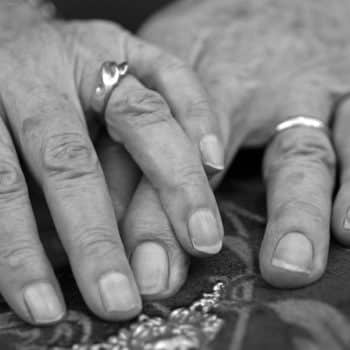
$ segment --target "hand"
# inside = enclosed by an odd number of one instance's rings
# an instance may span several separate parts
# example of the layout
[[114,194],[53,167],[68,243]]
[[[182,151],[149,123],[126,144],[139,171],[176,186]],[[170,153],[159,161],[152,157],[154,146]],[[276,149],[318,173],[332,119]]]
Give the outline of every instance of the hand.
[[[65,22],[44,20],[33,22],[16,30],[5,27],[1,34],[0,63],[0,115],[1,154],[0,201],[0,290],[9,305],[26,321],[38,324],[45,324],[59,320],[65,312],[64,302],[57,282],[39,238],[25,179],[17,152],[41,189],[81,292],[89,308],[100,317],[112,320],[130,318],[141,310],[139,290],[127,258],[131,254],[134,271],[143,261],[146,268],[152,267],[152,259],[141,260],[151,253],[165,260],[169,246],[174,246],[183,254],[178,241],[190,253],[202,255],[215,253],[221,248],[223,231],[216,203],[201,162],[213,170],[222,168],[222,154],[214,116],[208,105],[205,94],[191,71],[182,62],[135,38],[116,25],[104,22]],[[116,196],[125,207],[138,181],[134,160],[146,177],[137,189],[136,197],[143,193],[155,197],[163,228],[173,227],[176,237],[169,231],[163,236],[158,232],[140,232],[132,227],[125,230],[125,249],[119,234],[116,217],[120,215]],[[106,60],[129,61],[131,72],[113,92],[106,107],[105,118],[98,121],[92,111],[91,103],[101,64]],[[102,168],[109,166],[102,159],[109,152],[107,146],[102,146],[98,156],[93,145],[104,122],[110,141],[122,143],[133,159],[121,152],[115,159],[115,164],[124,164],[116,179],[130,176],[130,181],[121,181],[112,202],[107,183],[111,185],[112,172],[103,173]],[[171,272],[166,285],[176,284],[184,276]],[[145,244],[157,236],[158,245]],[[135,273],[138,283],[142,275]],[[173,263],[170,251],[168,264]],[[168,292],[166,286],[160,291]]]
[[[232,160],[240,147],[266,147],[263,172],[267,188],[268,223],[260,254],[260,266],[263,277],[272,284],[279,287],[296,287],[308,284],[318,279],[323,273],[326,267],[329,245],[331,216],[334,235],[345,244],[350,245],[350,187],[349,182],[350,164],[349,113],[350,71],[349,60],[350,52],[349,29],[350,4],[347,0],[328,1],[248,0],[222,0],[213,2],[209,0],[197,2],[180,1],[151,20],[143,29],[143,36],[192,64],[207,91],[218,115],[228,163]],[[301,127],[290,129],[277,135],[270,142],[275,126],[289,117],[297,115],[313,116],[329,124],[334,116],[332,134],[335,150],[326,134],[313,128]],[[340,162],[340,183],[336,198],[332,200],[336,171],[336,154]]]

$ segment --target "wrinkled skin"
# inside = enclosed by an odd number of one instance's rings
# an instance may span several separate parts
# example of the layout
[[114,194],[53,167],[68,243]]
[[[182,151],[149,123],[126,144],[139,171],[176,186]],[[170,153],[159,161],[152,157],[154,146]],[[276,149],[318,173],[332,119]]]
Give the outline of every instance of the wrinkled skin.
[[[177,291],[186,277],[188,259],[184,251],[197,256],[205,256],[219,252],[222,244],[223,230],[217,205],[205,171],[218,173],[223,167],[223,148],[218,138],[217,123],[204,91],[192,70],[182,61],[135,37],[116,24],[100,21],[59,21],[42,18],[25,3],[0,2],[0,9],[0,243],[0,291],[13,310],[26,321],[36,324],[48,324],[59,321],[65,314],[65,304],[49,258],[56,264],[64,263],[63,247],[82,295],[92,312],[104,319],[115,320],[132,318],[142,310],[141,296],[163,298]],[[101,64],[112,60],[119,63],[128,60],[130,72],[105,100],[105,105],[93,103]],[[62,244],[51,238],[56,231]],[[184,86],[181,91],[176,90],[178,85]],[[57,260],[53,251],[59,251]]]
[[[142,36],[189,62],[197,73],[208,94],[217,114],[226,151],[226,169],[240,148],[249,147],[266,147],[263,172],[267,188],[268,222],[260,254],[260,265],[263,276],[267,281],[278,287],[300,287],[316,280],[324,273],[328,254],[331,222],[334,235],[344,244],[350,244],[350,186],[349,182],[350,158],[350,104],[347,99],[350,89],[350,3],[345,0],[328,1],[248,0],[195,0],[178,2],[151,18],[142,31]],[[318,129],[301,127],[289,129],[272,138],[275,126],[289,117],[297,115],[315,117],[332,126],[331,135],[333,146],[325,132]],[[340,164],[340,183],[336,197],[332,198],[335,180],[337,159]],[[216,183],[220,182],[222,174],[216,178]]]

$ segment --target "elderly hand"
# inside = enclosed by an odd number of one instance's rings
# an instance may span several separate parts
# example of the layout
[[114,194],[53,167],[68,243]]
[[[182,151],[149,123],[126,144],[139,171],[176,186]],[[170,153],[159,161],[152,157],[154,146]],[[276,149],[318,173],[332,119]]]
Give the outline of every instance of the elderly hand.
[[[350,102],[348,98],[350,90],[350,3],[346,0],[327,1],[283,0],[206,0],[200,1],[180,1],[151,20],[143,29],[143,36],[192,64],[209,95],[217,113],[225,147],[227,163],[231,162],[239,148],[266,146],[263,172],[267,188],[268,223],[260,254],[260,266],[263,277],[272,284],[279,287],[299,287],[317,280],[323,273],[326,267],[330,235],[330,224],[332,220],[334,235],[345,244],[350,244],[350,186],[349,182],[350,166]],[[320,129],[309,127],[294,127],[274,135],[275,126],[291,117],[300,115],[316,118],[333,127],[329,136]],[[336,154],[340,162],[340,184],[334,201],[332,197],[336,173]],[[329,137],[333,138],[335,150]]]
[[[210,109],[204,92],[189,69],[181,61],[134,37],[116,25],[104,22],[68,22],[40,19],[33,15],[29,21],[19,22],[1,9],[0,24],[0,138],[1,169],[0,185],[0,291],[9,304],[25,321],[44,325],[59,320],[66,311],[58,283],[39,239],[23,170],[25,166],[41,189],[84,299],[92,311],[103,318],[113,320],[134,317],[141,309],[140,291],[144,294],[167,294],[183,282],[187,258],[179,244],[192,254],[215,254],[222,245],[223,229],[215,200],[202,164],[210,171],[217,171],[223,168],[223,150],[218,139],[217,123]],[[130,72],[115,89],[106,103],[104,117],[97,119],[94,100],[101,64],[106,61],[129,62]],[[123,246],[116,221],[130,200],[138,180],[136,163],[146,177],[141,181],[130,207],[137,206],[138,198],[146,204],[145,216],[125,223]],[[180,261],[180,269],[168,271],[174,258]],[[156,219],[158,231],[144,231]],[[98,137],[104,123],[108,136]],[[155,199],[153,205],[147,198]]]

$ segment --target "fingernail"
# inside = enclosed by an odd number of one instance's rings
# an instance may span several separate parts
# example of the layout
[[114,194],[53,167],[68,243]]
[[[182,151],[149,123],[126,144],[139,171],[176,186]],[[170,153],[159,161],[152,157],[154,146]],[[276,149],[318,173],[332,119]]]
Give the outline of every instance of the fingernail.
[[289,233],[280,240],[276,248],[272,261],[272,265],[287,270],[294,272],[310,273],[313,261],[313,246],[311,242],[305,235],[298,233]]
[[156,295],[166,290],[168,286],[168,272],[169,268],[168,255],[164,248],[159,244],[151,242],[146,242],[139,245],[135,250],[132,257],[132,262],[131,262],[137,283],[139,287],[141,294],[146,295]]
[[194,248],[201,252],[212,254],[216,254],[221,250],[222,246],[222,241],[219,226],[217,220],[211,210],[203,209],[196,212],[190,217],[189,224],[189,229],[192,241]]
[[344,229],[349,230],[350,230],[350,208],[349,208],[346,214],[346,216],[344,222]]
[[221,143],[215,135],[207,135],[201,140],[200,145],[200,149],[202,153],[203,161],[205,165],[217,171],[220,171],[224,169],[224,152],[223,147]]
[[126,275],[118,272],[110,272],[101,277],[99,283],[100,292],[102,301],[105,308],[107,312],[127,312],[141,307],[141,303],[140,298],[137,292],[129,280]]
[[51,323],[59,321],[63,317],[65,313],[65,309],[58,297],[55,290],[51,284],[44,282],[40,282],[29,286],[25,288],[24,293],[24,299],[27,307],[35,323],[46,324]]

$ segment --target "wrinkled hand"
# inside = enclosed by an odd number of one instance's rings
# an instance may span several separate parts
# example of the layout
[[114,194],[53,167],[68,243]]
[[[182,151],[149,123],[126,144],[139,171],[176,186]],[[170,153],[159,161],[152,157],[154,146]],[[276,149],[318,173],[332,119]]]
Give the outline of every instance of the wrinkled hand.
[[[231,162],[239,148],[266,146],[263,172],[267,188],[268,223],[261,249],[260,264],[263,277],[275,286],[284,287],[297,287],[313,282],[322,275],[326,267],[329,245],[331,217],[335,236],[343,243],[350,244],[350,186],[349,182],[350,166],[350,104],[348,99],[350,88],[350,21],[350,3],[345,0],[328,1],[248,0],[180,1],[151,20],[143,29],[143,36],[192,64],[209,94],[219,118],[219,122],[226,150],[227,163]],[[280,133],[270,142],[275,126],[289,117],[298,115],[314,116],[333,126],[331,135],[334,141],[335,152],[326,134],[317,129],[298,127]],[[340,162],[340,185],[334,202],[332,196],[336,172],[336,154]]]
[[[204,93],[191,70],[179,60],[137,39],[116,25],[104,22],[66,22],[41,20],[21,27],[4,26],[0,36],[0,139],[0,227],[0,290],[5,299],[18,315],[29,322],[43,324],[58,321],[66,311],[59,286],[39,238],[28,187],[36,204],[42,193],[72,268],[76,281],[87,304],[94,313],[106,319],[125,319],[136,315],[141,309],[140,294],[165,296],[174,291],[184,280],[187,263],[183,248],[190,253],[199,255],[216,253],[221,248],[223,231],[218,209],[202,163],[210,170],[220,170],[223,165],[223,152],[217,137],[216,121]],[[104,117],[92,113],[92,97],[97,85],[99,70],[103,61],[128,62],[131,72],[114,91],[107,104]],[[50,235],[51,222],[42,220],[46,207],[36,211],[41,231]],[[118,229],[117,218],[122,218],[129,203],[131,207],[123,229],[123,242]],[[38,192],[26,181],[29,175],[38,184]],[[140,170],[145,176],[138,185]],[[176,257],[177,266],[170,269]],[[24,177],[24,167],[30,174]]]

